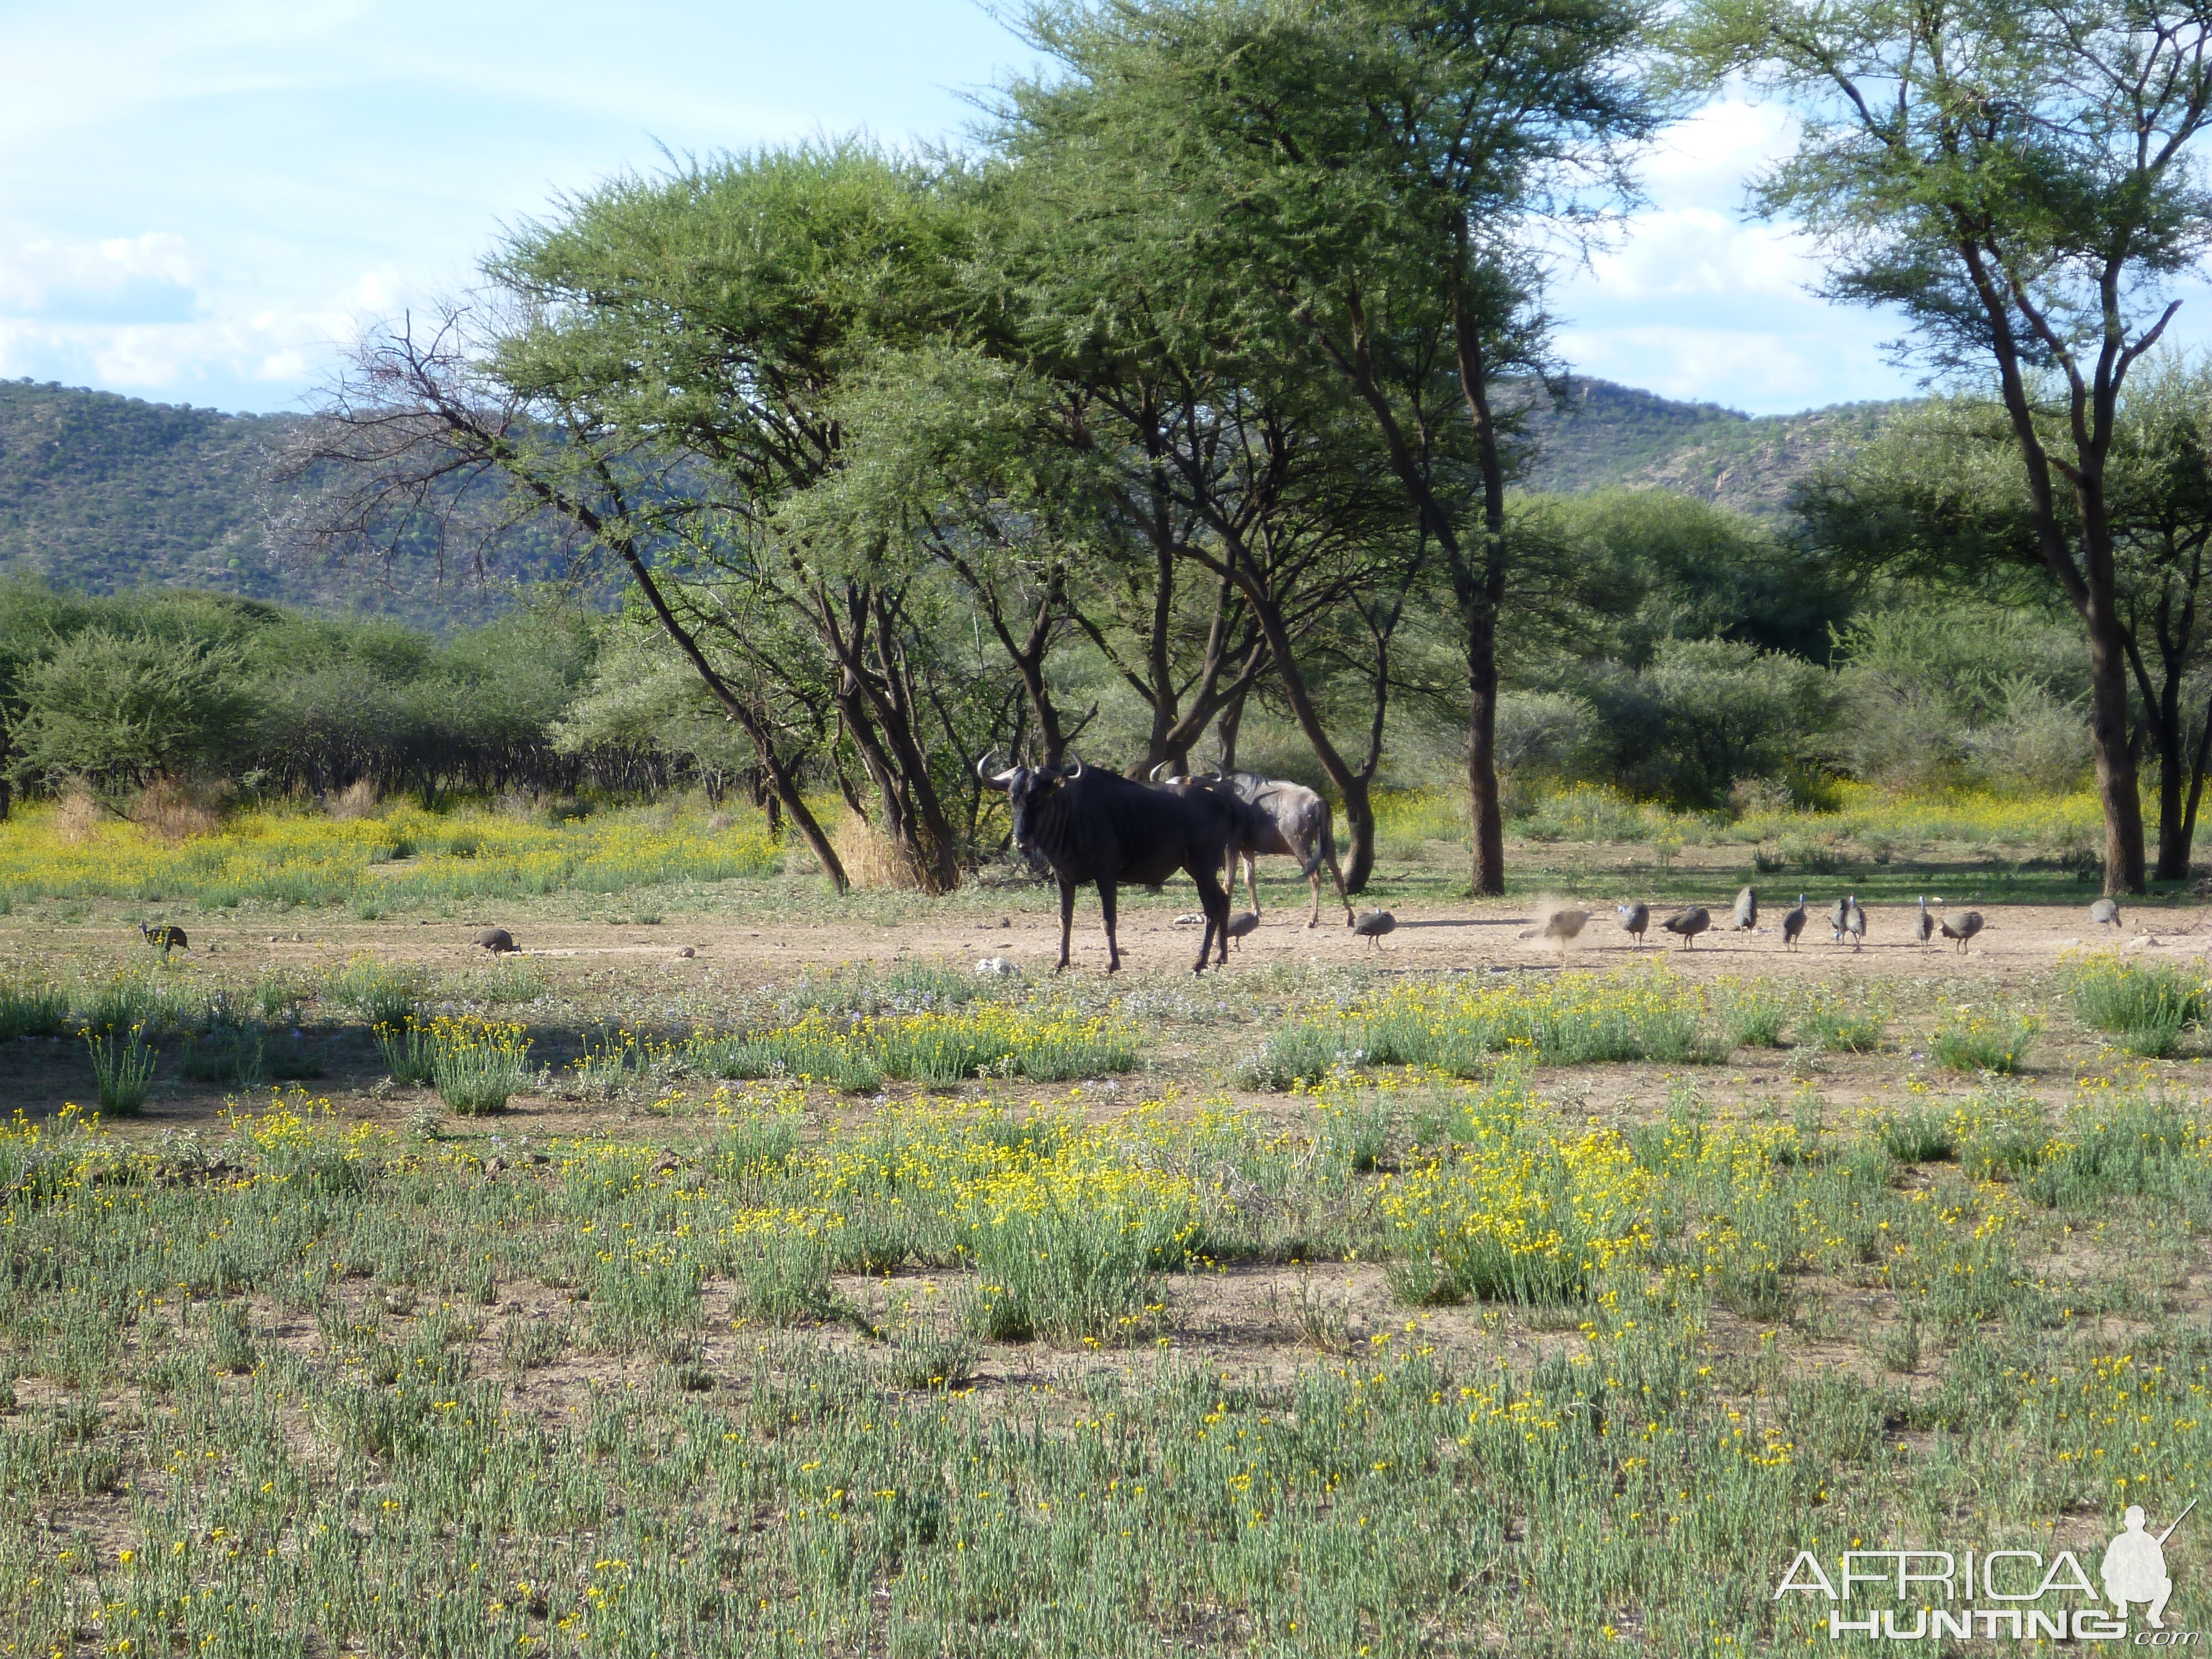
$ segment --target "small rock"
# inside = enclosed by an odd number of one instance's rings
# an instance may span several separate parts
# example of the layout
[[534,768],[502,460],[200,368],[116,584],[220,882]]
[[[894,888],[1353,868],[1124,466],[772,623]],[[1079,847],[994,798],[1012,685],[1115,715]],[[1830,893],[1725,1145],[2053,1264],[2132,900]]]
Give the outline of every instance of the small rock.
[[270,944],[275,944],[279,942],[279,936],[272,934],[267,937],[267,942]]
[[653,1173],[659,1175],[668,1175],[683,1168],[683,1161],[672,1153],[665,1153],[653,1165]]
[[495,1176],[502,1172],[506,1167],[504,1160],[501,1158],[495,1156],[485,1160],[483,1165],[483,1173],[487,1176]]
[[1172,925],[1178,927],[1206,925],[1206,918],[1202,913],[1186,913],[1175,917]]
[[684,959],[691,959],[695,957],[696,952],[694,947],[685,946],[678,953],[680,957]]
[[1011,925],[1010,919],[1002,916],[998,922],[999,927],[1002,929],[1010,928]]

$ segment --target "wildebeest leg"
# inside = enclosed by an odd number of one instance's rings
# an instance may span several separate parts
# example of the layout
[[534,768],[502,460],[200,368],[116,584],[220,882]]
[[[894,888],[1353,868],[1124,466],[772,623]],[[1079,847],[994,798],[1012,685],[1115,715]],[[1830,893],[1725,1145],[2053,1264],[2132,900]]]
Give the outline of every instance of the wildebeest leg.
[[1328,823],[1323,823],[1318,860],[1315,868],[1309,872],[1314,881],[1316,902],[1316,923],[1319,891],[1318,863],[1324,861],[1334,880],[1336,890],[1346,912],[1346,926],[1352,926],[1355,919],[1343,875],[1336,856],[1332,832]]
[[1116,938],[1116,886],[1113,882],[1102,878],[1097,884],[1105,931],[1109,948],[1109,975],[1119,970],[1120,963]]
[[1060,953],[1055,973],[1066,970],[1069,965],[1071,931],[1075,889],[1072,883],[1062,881],[1060,884],[1061,929],[1062,933]]
[[1227,964],[1229,940],[1228,929],[1230,898],[1229,891],[1215,883],[1210,864],[1201,860],[1187,867],[1199,892],[1207,926],[1193,972],[1203,974],[1210,948],[1218,940],[1218,961],[1224,966]]

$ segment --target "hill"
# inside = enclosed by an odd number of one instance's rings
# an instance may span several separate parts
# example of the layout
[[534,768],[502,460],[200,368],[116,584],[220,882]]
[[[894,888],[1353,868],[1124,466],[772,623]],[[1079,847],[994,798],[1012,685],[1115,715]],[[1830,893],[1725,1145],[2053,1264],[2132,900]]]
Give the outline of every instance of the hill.
[[1668,489],[1761,516],[1782,514],[1794,483],[1818,465],[1841,457],[1866,439],[1883,418],[1905,405],[1894,402],[1839,405],[1785,416],[1751,416],[1716,404],[1679,402],[1601,380],[1573,378],[1562,403],[1541,402],[1528,409],[1526,431],[1534,458],[1522,480],[1531,489],[1564,493],[1613,486]]
[[399,571],[388,585],[356,572],[305,568],[272,557],[264,531],[263,484],[273,457],[300,417],[283,415],[234,415],[28,381],[0,381],[0,574],[37,575],[58,588],[102,594],[146,586],[179,586],[325,611],[365,611],[438,626],[480,621],[507,607],[499,592],[435,580],[431,570]]
[[[324,611],[368,611],[437,627],[482,620],[506,607],[499,591],[438,580],[428,568],[399,572],[389,585],[354,572],[305,568],[272,557],[264,534],[262,488],[271,459],[300,416],[228,414],[27,381],[0,382],[0,574],[37,574],[58,587],[106,593],[143,586],[186,586]],[[1560,404],[1546,401],[1528,410],[1528,436],[1535,457],[1523,480],[1534,489],[1570,492],[1608,486],[1670,489],[1763,516],[1783,512],[1791,484],[1808,469],[1858,443],[1894,404],[1865,404],[1757,418],[1714,404],[1678,402],[1600,380],[1576,378]],[[550,566],[511,573],[525,580],[556,574]]]

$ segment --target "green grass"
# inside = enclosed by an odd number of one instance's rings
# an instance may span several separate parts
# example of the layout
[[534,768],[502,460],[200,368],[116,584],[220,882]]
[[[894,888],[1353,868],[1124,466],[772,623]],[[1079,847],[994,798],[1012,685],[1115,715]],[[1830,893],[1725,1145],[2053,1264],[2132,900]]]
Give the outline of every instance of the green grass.
[[2174,965],[2130,961],[2101,951],[2075,959],[2067,968],[2068,994],[2073,1012],[2084,1024],[2117,1038],[2121,1047],[2146,1056],[2163,1057],[2174,1052],[2186,1030],[2202,1025],[2206,1012],[2207,988],[2203,975]]
[[[1631,1623],[1654,1651],[1781,1652],[1825,1641],[1824,1609],[1768,1593],[1796,1549],[1911,1540],[1926,1513],[1972,1513],[1979,1547],[2035,1547],[2059,1511],[2112,1531],[2116,1468],[2164,1519],[2211,1449],[2212,1349],[2166,1299],[2212,1220],[2206,1127],[2196,1103],[2123,1087],[2054,1116],[2017,1091],[1828,1133],[1716,1113],[1680,1086],[1662,1121],[1615,1132],[1534,1092],[1524,1067],[1477,1090],[1432,1081],[1406,1095],[1332,1081],[1303,1127],[1210,1109],[1095,1122],[1042,1107],[922,1103],[815,1118],[790,1089],[742,1091],[653,1131],[696,1130],[672,1158],[646,1141],[550,1139],[534,1164],[513,1138],[420,1140],[328,1117],[300,1097],[238,1120],[213,1181],[181,1149],[69,1130],[0,1133],[0,1182],[13,1194],[0,1291],[0,1361],[16,1405],[0,1415],[0,1532],[12,1638],[27,1650],[273,1651],[306,1632],[330,1651],[685,1651],[1123,1654],[1172,1645],[1300,1655],[1601,1651]],[[1205,1345],[1222,1268],[1263,1284],[1295,1261],[1300,1289],[1281,1310],[1271,1364],[1225,1370]],[[1346,1325],[1334,1298],[1378,1262],[1392,1293]],[[902,1264],[890,1282],[835,1279],[835,1260]],[[2202,1620],[2201,1591],[2185,1577],[2168,1619]],[[2068,1244],[2100,1229],[2130,1248],[2084,1256]],[[2099,1321],[2136,1321],[2123,1358]],[[809,1233],[827,1203],[845,1224]]]
[[134,1025],[125,1031],[111,1029],[87,1032],[86,1040],[94,1079],[97,1100],[101,1111],[117,1115],[135,1113],[143,1105],[159,1057],[147,1044],[143,1028]]
[[2035,1018],[2008,1010],[1975,1012],[1963,1009],[1947,1012],[1929,1041],[1928,1053],[1933,1061],[1954,1071],[2009,1075],[2021,1071],[2040,1024]]

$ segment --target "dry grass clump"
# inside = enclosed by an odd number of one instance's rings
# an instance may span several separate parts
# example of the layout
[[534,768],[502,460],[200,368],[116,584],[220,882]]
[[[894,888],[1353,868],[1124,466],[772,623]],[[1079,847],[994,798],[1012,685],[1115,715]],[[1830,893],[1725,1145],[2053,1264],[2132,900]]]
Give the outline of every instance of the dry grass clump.
[[832,841],[850,881],[855,888],[918,890],[923,886],[918,872],[894,841],[871,822],[848,809]]
[[63,793],[53,821],[55,835],[66,845],[81,846],[91,842],[107,813],[91,790],[81,784],[72,784]]
[[125,816],[158,839],[172,845],[218,832],[222,817],[216,807],[198,793],[173,780],[159,778],[142,790]]
[[375,817],[380,804],[380,792],[373,778],[362,776],[329,799],[325,807],[328,816],[336,820],[357,820]]

